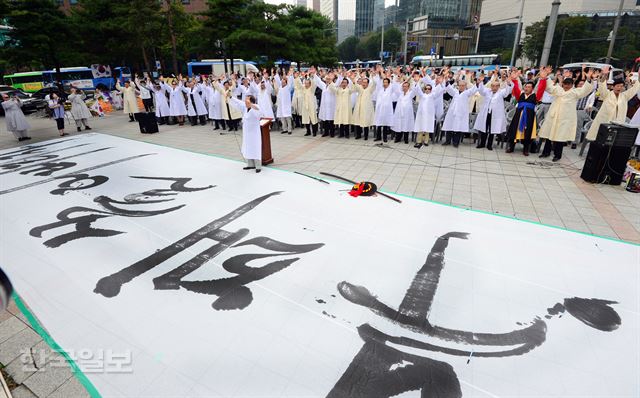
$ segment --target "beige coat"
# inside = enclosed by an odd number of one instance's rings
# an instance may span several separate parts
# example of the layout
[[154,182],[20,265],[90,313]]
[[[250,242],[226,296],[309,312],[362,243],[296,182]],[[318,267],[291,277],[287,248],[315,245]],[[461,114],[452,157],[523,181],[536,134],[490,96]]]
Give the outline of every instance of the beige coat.
[[370,127],[374,122],[374,108],[372,100],[375,90],[376,84],[371,78],[368,86],[365,90],[360,84],[354,84],[353,90],[357,92],[358,95],[352,116],[352,124],[356,126],[365,127]]
[[351,101],[352,87],[351,83],[344,89],[335,85],[336,84],[329,85],[329,89],[335,94],[335,104],[334,125],[350,125],[352,117]]
[[598,90],[603,103],[594,120],[587,134],[586,139],[592,141],[596,139],[599,128],[602,123],[608,123],[614,121],[624,123],[626,119],[628,101],[640,90],[640,81],[636,81],[636,83],[626,91],[620,93],[617,97],[612,91],[607,89],[606,84],[601,83]]
[[300,80],[301,79],[295,79],[295,91],[298,92],[299,108],[299,113],[302,118],[302,124],[318,124],[318,119],[316,110],[317,106],[317,101],[315,95],[316,84],[311,79],[311,84],[309,88],[304,87]]
[[133,113],[137,113],[139,112],[137,99],[136,94],[136,90],[133,85],[130,84],[128,88],[126,87],[122,87],[117,80],[116,85],[116,89],[122,93],[124,106],[123,111],[126,114]]
[[547,84],[546,91],[554,97],[553,101],[545,118],[539,133],[539,137],[558,142],[562,142],[573,141],[575,137],[577,124],[577,100],[590,94],[593,88],[592,83],[586,82],[582,88],[573,88],[566,91],[558,84]]
[[227,95],[229,92],[232,93],[234,92],[234,85],[232,84],[228,90],[225,90],[223,86],[216,82],[212,82],[214,89],[220,93],[221,99],[222,115],[225,120],[234,120],[241,119],[243,116],[242,112],[232,105],[231,104],[231,99],[236,98],[232,95],[230,99]]

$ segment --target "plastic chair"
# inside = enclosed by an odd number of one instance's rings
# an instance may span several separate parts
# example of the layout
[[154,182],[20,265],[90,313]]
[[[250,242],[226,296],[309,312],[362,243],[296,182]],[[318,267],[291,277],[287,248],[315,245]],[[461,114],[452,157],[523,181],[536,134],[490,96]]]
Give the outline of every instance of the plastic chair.
[[[579,152],[579,156],[583,156],[586,147],[589,142],[585,137],[582,141],[581,147]],[[590,128],[593,122],[593,120],[588,120],[590,121],[586,122],[581,131],[581,135],[584,135]]]

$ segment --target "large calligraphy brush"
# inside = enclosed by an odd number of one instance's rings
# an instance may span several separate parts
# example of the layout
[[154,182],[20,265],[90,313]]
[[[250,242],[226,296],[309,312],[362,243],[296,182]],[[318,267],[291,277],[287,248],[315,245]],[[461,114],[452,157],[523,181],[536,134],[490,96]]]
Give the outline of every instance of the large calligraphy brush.
[[[320,172],[320,174],[335,178],[343,181],[351,183],[355,185],[358,184],[358,183],[349,179],[340,176],[325,172]],[[377,192],[378,194],[399,203],[403,203],[400,200],[382,192],[378,191]]]

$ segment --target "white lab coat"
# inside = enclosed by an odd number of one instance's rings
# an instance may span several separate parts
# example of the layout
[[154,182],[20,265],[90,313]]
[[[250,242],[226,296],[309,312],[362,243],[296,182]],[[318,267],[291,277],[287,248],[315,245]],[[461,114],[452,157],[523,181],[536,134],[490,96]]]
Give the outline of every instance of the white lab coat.
[[170,98],[169,102],[170,112],[170,116],[182,116],[187,115],[187,111],[184,99],[182,82],[179,82],[177,86],[174,88],[164,83],[163,82],[163,86],[169,94]]
[[[415,119],[413,105],[413,100],[416,94],[414,90],[409,89],[405,94],[401,90],[397,98],[397,102],[394,114],[394,118],[392,128],[395,132],[408,132],[413,131],[414,127]],[[398,83],[394,83],[396,92]]]
[[376,104],[375,103],[374,124],[376,126],[392,126],[394,117],[393,105],[392,104],[397,93],[395,86],[391,84],[385,89],[383,86],[382,80],[378,77],[374,77],[377,87],[378,87],[374,96]]
[[156,117],[166,117],[170,115],[170,110],[168,101],[166,95],[167,92],[169,92],[166,85],[162,84],[159,88],[152,86],[152,89],[154,93],[155,101],[155,111]]
[[253,92],[257,93],[256,97],[258,105],[261,111],[261,117],[273,119],[274,117],[273,108],[273,104],[271,96],[272,94],[272,86],[270,82],[266,80],[263,80],[265,84],[265,90],[261,89],[255,82],[251,82],[251,87]]
[[262,146],[260,125],[261,111],[252,108],[248,110],[245,103],[235,98],[229,98],[229,106],[234,108],[242,113],[242,142],[241,153],[245,159],[260,160],[262,159]]
[[474,125],[474,129],[484,133],[486,129],[486,121],[490,108],[491,112],[491,120],[490,133],[495,134],[500,134],[506,131],[506,114],[504,104],[504,99],[511,94],[513,87],[513,83],[504,88],[500,89],[494,94],[491,90],[480,83],[478,90],[483,98],[483,105],[481,110],[478,114]]
[[451,85],[447,85],[444,90],[452,96],[452,99],[445,117],[442,129],[443,131],[460,132],[469,133],[469,98],[477,92],[477,87],[474,85],[461,93],[460,93],[458,89],[454,89]]
[[191,88],[186,88],[187,100],[188,107],[187,108],[187,116],[194,116],[207,115],[208,113],[207,109],[205,106],[203,99],[201,95],[203,90],[199,84]]
[[293,76],[286,76],[287,81],[286,85],[282,88],[282,82],[278,75],[276,75],[276,116],[279,118],[286,118],[292,116],[292,98],[291,91],[293,84]]
[[[433,99],[434,103],[436,120],[441,120],[444,116],[444,100],[443,95],[439,95]],[[428,84],[432,86],[432,91],[435,90],[436,83],[428,75],[422,78],[422,83]],[[442,91],[444,94],[444,85]]]
[[[323,91],[322,92],[318,114],[318,119],[325,121],[332,121],[334,120],[336,105],[336,100],[335,93],[328,87],[334,83],[330,83],[328,86],[318,75],[314,75],[314,81],[317,87]],[[335,84],[337,87],[340,83],[341,77],[339,77]]]
[[209,119],[215,120],[219,120],[223,119],[222,108],[222,99],[219,91],[210,85],[205,85],[204,90],[208,111],[208,115]]
[[442,98],[444,90],[444,83],[437,85],[433,81],[432,88],[432,92],[428,94],[422,91],[420,85],[415,85],[414,90],[416,95],[419,99],[419,104],[417,112],[413,131],[420,133],[424,132],[429,133],[433,133],[435,128],[435,122],[437,119],[436,106],[437,108],[438,99]]

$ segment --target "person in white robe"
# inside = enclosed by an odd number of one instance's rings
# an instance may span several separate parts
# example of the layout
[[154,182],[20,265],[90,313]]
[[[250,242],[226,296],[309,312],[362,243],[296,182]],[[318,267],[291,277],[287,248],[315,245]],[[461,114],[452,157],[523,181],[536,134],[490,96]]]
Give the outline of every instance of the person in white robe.
[[[638,107],[638,108],[634,114],[630,121],[630,125],[634,126],[640,129],[640,107]],[[640,152],[640,130],[636,137],[635,143],[636,149],[635,157],[637,158],[639,156]],[[640,93],[638,93],[637,96],[638,100],[640,100]]]
[[3,108],[5,116],[4,115],[7,130],[13,134],[18,141],[30,140],[32,138],[27,135],[27,133],[30,127],[21,109],[22,103],[17,96],[10,97],[6,93],[2,93],[2,102],[1,104]]
[[[613,122],[625,123],[628,109],[628,102],[640,91],[640,81],[636,81],[633,85],[629,84],[629,88],[625,90],[625,82],[623,79],[615,80],[611,91],[604,85],[604,80],[601,76],[601,81],[598,89],[600,98],[602,104],[591,125],[587,134],[586,139],[593,142],[596,138],[601,124]],[[604,68],[601,74],[606,78],[609,74],[608,68]],[[632,124],[634,123],[632,118]]]
[[323,132],[322,137],[335,137],[335,127],[334,120],[336,103],[335,92],[330,87],[335,87],[339,86],[342,79],[339,75],[336,80],[334,73],[328,73],[323,80],[317,75],[314,76],[314,81],[316,85],[322,92],[320,101],[320,105],[318,113],[318,117],[321,122],[322,130]]
[[91,128],[88,124],[88,119],[92,117],[92,116],[87,106],[84,101],[87,95],[82,91],[72,86],[71,92],[67,99],[71,104],[71,113],[73,117],[76,124],[77,130],[79,133],[84,125],[85,130],[91,130]]
[[187,96],[187,114],[192,126],[200,125],[206,125],[206,120],[208,113],[208,111],[206,107],[202,95],[203,91],[203,86],[199,84],[194,80],[192,79],[187,85],[185,92]]
[[239,100],[228,93],[229,105],[242,113],[242,143],[241,152],[248,165],[242,169],[246,170],[255,169],[256,173],[261,172],[262,156],[262,142],[260,121],[261,117],[261,112],[259,107],[256,103],[256,98],[252,95],[247,95],[244,102]]
[[315,90],[316,86],[313,81],[313,77],[315,74],[315,68],[310,68],[310,75],[303,83],[298,80],[295,81],[296,88],[299,92],[299,96],[301,116],[301,120],[306,129],[306,133],[305,136],[309,136],[313,134],[314,138],[317,134],[318,129],[317,106],[317,101],[315,95]]
[[334,126],[338,126],[339,138],[349,138],[350,128],[352,113],[351,96],[354,89],[350,79],[343,75],[339,85],[330,85],[329,88],[334,94],[335,100]]
[[374,125],[374,111],[373,98],[375,93],[376,85],[376,81],[370,81],[368,77],[362,75],[358,72],[359,77],[358,84],[353,85],[352,89],[356,94],[354,107],[352,114],[352,122],[355,127],[356,139],[360,139],[364,134],[364,140],[368,140],[370,126]]
[[293,71],[291,68],[287,75],[282,78],[282,80],[278,74],[275,75],[276,101],[276,115],[282,126],[282,130],[281,134],[286,134],[291,135],[293,130],[292,113],[292,97],[291,93],[293,85]]
[[510,82],[505,88],[501,88],[501,84],[500,80],[492,80],[489,82],[491,89],[487,88],[482,82],[482,76],[481,74],[478,90],[483,99],[482,107],[476,118],[473,128],[481,133],[476,148],[482,148],[486,147],[489,150],[493,150],[493,143],[494,135],[505,133],[507,127],[506,120],[506,115],[504,103],[504,99],[512,93],[513,86]]
[[453,144],[454,147],[458,147],[464,133],[469,133],[469,116],[470,112],[469,105],[469,99],[477,92],[477,87],[472,84],[468,89],[468,81],[473,81],[473,72],[467,72],[467,80],[459,79],[457,85],[457,90],[450,85],[446,85],[445,90],[452,98],[445,117],[442,129],[446,132],[446,141],[441,145],[448,145]]
[[268,79],[268,75],[266,75],[257,84],[255,80],[251,81],[250,85],[253,93],[255,93],[257,100],[257,104],[262,114],[261,117],[266,118],[274,119],[273,106],[272,97],[273,87],[271,83]]
[[428,145],[429,137],[432,141],[437,119],[437,106],[439,99],[441,99],[445,90],[442,77],[438,76],[432,84],[425,84],[421,91],[420,84],[415,84],[414,90],[419,101],[418,109],[416,113],[416,117],[413,131],[418,133],[416,141],[415,148],[420,148]]
[[135,122],[134,114],[139,112],[137,100],[137,96],[138,92],[132,84],[127,80],[124,87],[121,86],[118,79],[116,77],[116,89],[122,94],[123,106],[123,113],[128,114],[129,118],[129,122]]
[[570,71],[562,78],[562,84],[551,84],[547,81],[547,86],[545,90],[554,97],[553,101],[542,125],[539,136],[546,140],[540,158],[544,158],[549,157],[553,148],[554,156],[552,161],[556,162],[560,160],[562,156],[563,148],[568,141],[574,141],[577,123],[577,113],[576,111],[578,99],[588,96],[592,91],[591,77],[594,71],[590,70],[586,74],[583,68],[582,75],[582,79],[587,81],[581,88],[575,88],[573,78],[569,77]]
[[235,98],[239,95],[239,91],[238,91],[235,78],[223,80],[222,86],[216,82],[213,82],[214,86],[219,92],[221,95],[223,116],[227,125],[227,131],[237,131],[242,117],[242,112],[230,105],[230,96]]
[[[413,105],[413,101],[416,94],[414,90],[411,89],[411,83],[407,81],[400,83],[403,80],[398,77],[397,81],[393,83],[395,91],[398,92],[397,97],[397,102],[394,113],[392,129],[396,133],[395,138],[395,142],[398,143],[404,138],[404,143],[409,144],[409,133],[413,131],[415,122],[415,118]],[[401,83],[401,89],[397,88]]]
[[170,111],[169,113],[171,117],[176,118],[179,125],[182,126],[184,125],[184,118],[187,112],[183,90],[183,85],[181,75],[179,79],[173,78],[170,86],[163,82],[162,86],[169,94],[169,105]]
[[214,130],[225,129],[225,124],[222,111],[222,98],[220,92],[214,88],[212,80],[216,80],[215,76],[212,76],[211,79],[207,79],[204,83],[204,95],[206,99],[206,103],[208,111],[208,118],[213,121],[214,126]]
[[169,103],[167,98],[168,90],[159,83],[153,83],[149,81],[148,84],[154,94],[155,100],[155,114],[159,124],[162,125],[168,123],[168,117],[170,116],[170,112]]
[[382,70],[380,70],[378,75],[373,77],[377,88],[374,97],[375,104],[374,119],[374,123],[376,130],[376,135],[374,141],[380,141],[387,142],[387,137],[393,124],[393,103],[396,96],[396,89],[391,83],[391,76],[389,71],[386,76],[382,76]]

